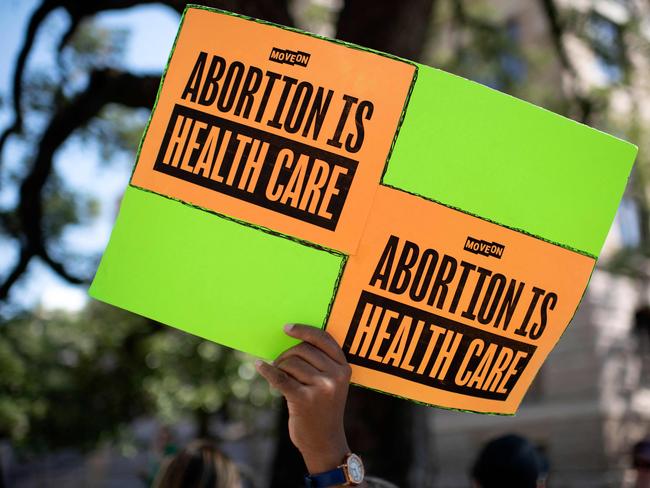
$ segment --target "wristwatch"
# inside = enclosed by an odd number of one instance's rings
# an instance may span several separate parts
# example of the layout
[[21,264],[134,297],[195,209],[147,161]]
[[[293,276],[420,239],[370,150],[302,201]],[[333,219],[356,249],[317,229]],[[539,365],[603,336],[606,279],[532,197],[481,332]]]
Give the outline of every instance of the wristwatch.
[[349,452],[345,457],[342,464],[335,469],[322,473],[307,475],[305,478],[305,484],[307,488],[323,488],[342,485],[347,486],[356,486],[362,483],[364,479],[365,472],[362,460],[358,455]]

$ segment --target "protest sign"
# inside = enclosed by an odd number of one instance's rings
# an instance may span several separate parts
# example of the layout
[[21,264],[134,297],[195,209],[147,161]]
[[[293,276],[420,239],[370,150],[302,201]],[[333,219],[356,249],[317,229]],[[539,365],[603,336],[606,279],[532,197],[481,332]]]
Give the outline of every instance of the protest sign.
[[438,70],[370,50],[216,10],[190,5],[186,10],[115,226],[90,292],[96,298],[225,345],[271,359],[295,343],[281,332],[283,323],[298,322],[326,328],[341,345],[353,369],[352,382],[428,404],[487,413],[513,414],[538,370],[574,315],[618,206],[637,149],[630,144],[488,88]]

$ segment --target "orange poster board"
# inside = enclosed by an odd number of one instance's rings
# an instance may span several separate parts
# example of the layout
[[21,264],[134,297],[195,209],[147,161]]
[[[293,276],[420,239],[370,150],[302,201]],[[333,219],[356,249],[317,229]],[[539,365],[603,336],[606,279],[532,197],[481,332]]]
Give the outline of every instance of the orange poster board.
[[[187,9],[131,183],[142,188],[336,250],[354,253],[391,147],[417,68],[409,63],[231,15],[218,15],[202,9]],[[240,42],[236,39],[254,39],[254,42]]]
[[326,329],[342,346],[353,369],[353,382],[422,402],[478,412],[514,413],[533,378],[574,314],[595,263],[595,259],[406,193],[382,186],[378,190],[369,220],[357,253],[349,258]]

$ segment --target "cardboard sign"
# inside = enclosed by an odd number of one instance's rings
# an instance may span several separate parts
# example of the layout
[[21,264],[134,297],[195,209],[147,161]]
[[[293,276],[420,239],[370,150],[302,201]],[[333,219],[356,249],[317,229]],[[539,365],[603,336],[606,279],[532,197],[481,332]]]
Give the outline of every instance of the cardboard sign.
[[471,410],[486,412],[514,411],[538,369],[565,329],[556,324],[568,324],[584,291],[575,283],[587,283],[596,260],[583,255],[406,193],[380,186],[358,253],[350,257],[341,281],[327,330],[341,343],[354,370],[354,380],[365,385],[426,403],[466,409],[471,397]]
[[354,383],[431,405],[488,413],[513,414],[538,370],[566,328],[576,310],[618,206],[636,151],[635,146],[521,101],[441,71],[370,50],[216,10],[191,5],[187,8],[114,230],[89,293],[96,298],[237,349],[270,359],[296,343],[281,332],[284,322],[305,323],[326,328],[341,345],[353,369]]

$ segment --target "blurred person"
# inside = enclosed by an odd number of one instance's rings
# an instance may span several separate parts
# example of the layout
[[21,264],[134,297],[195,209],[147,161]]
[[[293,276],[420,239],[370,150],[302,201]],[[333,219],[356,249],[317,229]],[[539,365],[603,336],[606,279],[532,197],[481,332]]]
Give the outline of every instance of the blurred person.
[[213,442],[205,440],[195,440],[173,457],[164,462],[154,484],[154,488],[242,488],[242,482],[239,470],[233,461],[228,458]]
[[632,453],[632,463],[633,467],[636,472],[636,481],[635,488],[650,488],[650,436],[638,442],[633,446]]
[[143,469],[139,474],[144,483],[150,488],[153,484],[164,460],[175,454],[178,450],[174,437],[172,429],[166,425],[162,425],[158,430],[153,440],[147,469]]
[[510,434],[492,440],[485,445],[480,452],[471,472],[475,488],[544,488],[546,484],[545,479],[547,472],[545,461],[535,447],[526,439],[518,435]]

